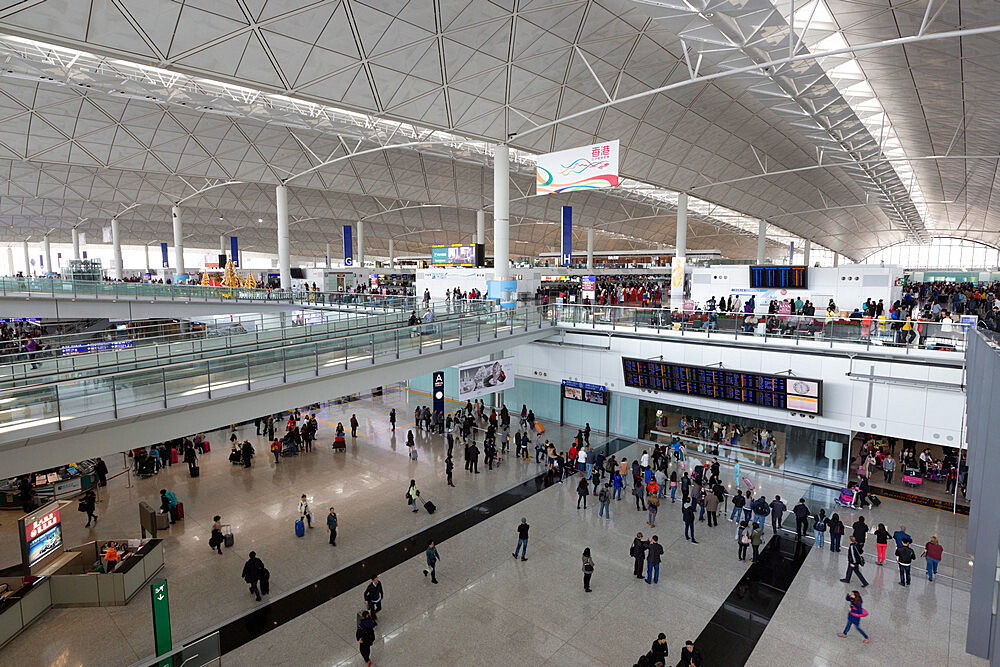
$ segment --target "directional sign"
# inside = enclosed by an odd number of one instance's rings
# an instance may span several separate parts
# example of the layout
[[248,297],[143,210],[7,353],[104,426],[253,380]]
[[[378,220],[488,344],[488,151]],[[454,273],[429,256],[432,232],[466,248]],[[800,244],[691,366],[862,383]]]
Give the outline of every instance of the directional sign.
[[[150,587],[151,593],[154,634],[155,654],[159,656],[170,652],[172,648],[172,643],[169,610],[169,602],[166,578],[159,581],[152,583]],[[161,667],[169,667],[172,663],[172,659],[166,658],[159,663]]]

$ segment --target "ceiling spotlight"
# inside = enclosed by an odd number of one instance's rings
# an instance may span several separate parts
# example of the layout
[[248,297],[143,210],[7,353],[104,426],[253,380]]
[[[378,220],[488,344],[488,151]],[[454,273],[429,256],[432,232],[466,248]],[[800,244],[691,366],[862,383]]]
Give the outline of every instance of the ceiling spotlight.
[[262,223],[263,222],[262,218],[258,218],[258,223]]

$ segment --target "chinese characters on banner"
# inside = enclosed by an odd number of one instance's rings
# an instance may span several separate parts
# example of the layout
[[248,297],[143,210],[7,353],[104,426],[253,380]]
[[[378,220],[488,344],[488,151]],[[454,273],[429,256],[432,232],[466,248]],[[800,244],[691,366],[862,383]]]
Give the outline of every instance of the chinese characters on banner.
[[619,164],[619,140],[612,141],[545,154],[537,157],[536,170],[536,194],[548,194],[617,186],[619,182],[618,168]]

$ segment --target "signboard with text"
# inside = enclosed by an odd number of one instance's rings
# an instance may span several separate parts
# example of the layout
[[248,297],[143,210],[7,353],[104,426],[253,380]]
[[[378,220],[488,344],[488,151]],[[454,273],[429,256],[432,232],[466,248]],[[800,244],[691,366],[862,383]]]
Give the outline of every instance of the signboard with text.
[[619,140],[558,151],[538,156],[536,164],[536,194],[550,194],[619,186]]
[[30,568],[49,556],[63,551],[63,539],[59,506],[59,502],[51,502],[35,511],[23,516],[18,520],[23,564]]

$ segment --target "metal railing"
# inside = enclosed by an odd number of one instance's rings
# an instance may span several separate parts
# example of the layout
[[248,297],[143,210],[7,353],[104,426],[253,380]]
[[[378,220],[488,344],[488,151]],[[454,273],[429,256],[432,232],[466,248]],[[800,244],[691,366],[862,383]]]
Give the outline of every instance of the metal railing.
[[[133,337],[134,330],[115,331],[103,338],[82,339],[78,336],[53,336],[36,338],[37,343],[49,349],[30,355],[20,352],[0,356],[0,388],[59,379],[67,372],[78,378],[80,373],[100,369],[110,372],[165,364],[295,342],[306,342],[405,326],[409,315],[407,311],[391,310],[382,314],[373,312],[311,311],[295,317],[287,313],[273,314],[234,315],[220,326],[186,333],[141,337]],[[429,308],[437,322],[497,311],[499,305],[489,301],[471,301],[458,303],[432,302]],[[84,346],[84,351],[77,351],[78,346]]]
[[372,366],[379,362],[414,357],[431,351],[448,349],[555,326],[537,308],[492,312],[450,320],[357,335],[279,345],[264,349],[239,352],[214,358],[172,363],[159,367],[98,374],[88,373],[27,386],[0,390],[0,442],[86,425],[173,408],[240,393]]
[[412,296],[361,294],[346,292],[324,292],[296,289],[285,290],[274,289],[212,287],[197,285],[185,285],[77,280],[65,280],[53,278],[18,277],[0,277],[0,296],[87,298],[103,299],[202,302],[259,302],[294,303],[306,305],[345,305],[387,307],[403,309],[416,307],[418,299]]
[[968,326],[953,322],[853,320],[828,316],[824,313],[813,316],[746,313],[724,313],[717,311],[697,311],[680,313],[669,309],[616,306],[556,305],[541,306],[550,312],[558,324],[604,330],[642,330],[681,335],[702,335],[707,338],[750,340],[756,341],[819,342],[832,347],[834,343],[862,345],[867,348],[894,347],[907,350],[965,351]]

